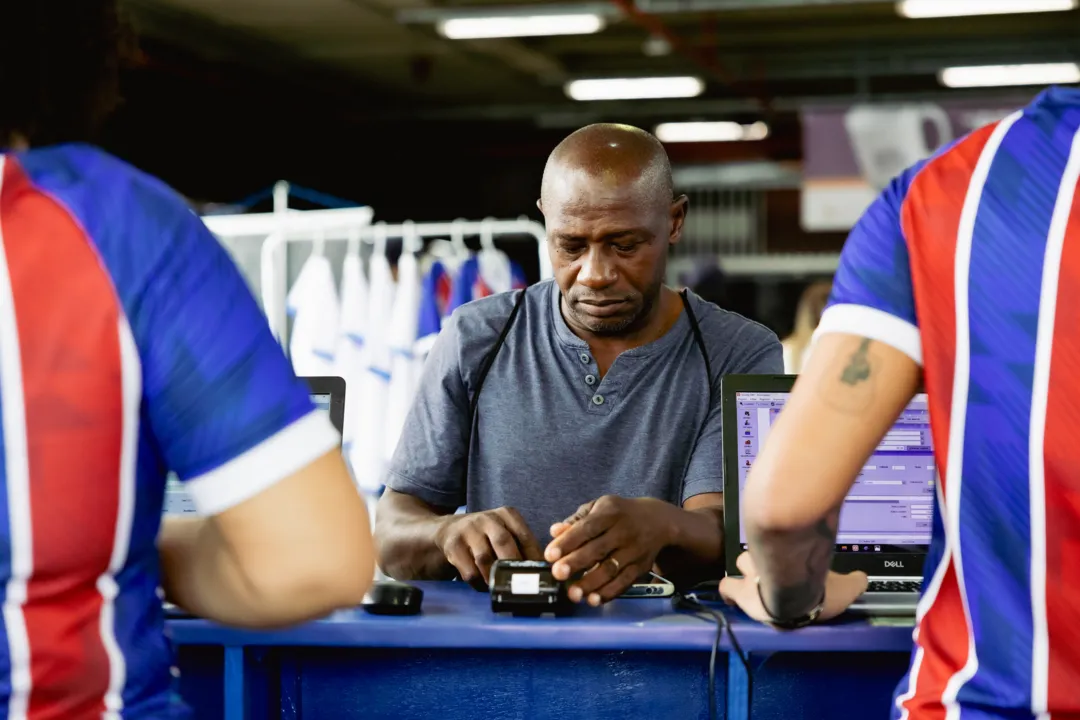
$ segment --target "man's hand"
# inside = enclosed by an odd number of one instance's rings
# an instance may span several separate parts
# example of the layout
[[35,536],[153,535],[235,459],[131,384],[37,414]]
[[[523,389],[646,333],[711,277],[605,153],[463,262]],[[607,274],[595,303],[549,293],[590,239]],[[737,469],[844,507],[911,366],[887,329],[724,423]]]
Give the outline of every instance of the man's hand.
[[[720,582],[719,590],[725,601],[730,605],[736,605],[751,618],[760,622],[767,623],[770,619],[763,606],[757,585],[758,581],[758,572],[749,553],[744,551],[736,561],[743,578],[727,577]],[[858,571],[847,574],[841,574],[830,571],[826,580],[824,608],[816,620],[820,622],[831,619],[841,614],[866,590],[868,581],[866,574]]]
[[568,593],[571,600],[577,603],[586,598],[590,605],[597,606],[618,596],[644,574],[652,569],[658,553],[671,542],[667,511],[673,507],[652,498],[629,499],[609,495],[583,505],[569,518],[552,526],[551,533],[554,539],[545,550],[544,558],[553,564],[553,576],[559,580],[566,580],[583,571],[586,575],[570,586]]
[[488,511],[448,516],[436,534],[435,541],[448,561],[458,570],[462,579],[479,589],[488,589],[490,568],[496,559],[511,559],[542,560],[542,555],[538,543],[522,517],[515,509],[504,507]]

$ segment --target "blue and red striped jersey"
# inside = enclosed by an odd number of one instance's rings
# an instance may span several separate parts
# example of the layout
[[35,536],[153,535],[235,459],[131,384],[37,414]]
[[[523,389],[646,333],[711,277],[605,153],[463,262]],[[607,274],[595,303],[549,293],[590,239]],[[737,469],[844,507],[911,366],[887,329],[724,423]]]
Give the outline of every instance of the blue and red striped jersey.
[[0,603],[0,717],[18,719],[180,717],[184,707],[172,696],[171,651],[165,636],[156,543],[168,470],[177,472],[202,514],[216,514],[250,497],[334,447],[339,442],[325,415],[314,410],[306,387],[295,376],[233,262],[195,214],[166,186],[90,146],[66,145],[0,155]]
[[[474,255],[464,262],[453,279],[449,305],[446,311],[448,315],[465,303],[492,295],[495,291],[489,286],[482,273],[478,257]],[[522,289],[526,287],[528,283],[523,270],[514,262],[508,260],[510,276],[510,290]]]
[[899,176],[866,213],[849,236],[819,332],[850,332],[886,343],[909,355],[923,367],[939,470],[935,519],[915,633],[911,669],[896,693],[896,718],[1077,717],[1080,709],[1080,448],[1080,327],[1075,314],[1080,302],[1080,89],[1050,88],[1025,109],[965,137]]

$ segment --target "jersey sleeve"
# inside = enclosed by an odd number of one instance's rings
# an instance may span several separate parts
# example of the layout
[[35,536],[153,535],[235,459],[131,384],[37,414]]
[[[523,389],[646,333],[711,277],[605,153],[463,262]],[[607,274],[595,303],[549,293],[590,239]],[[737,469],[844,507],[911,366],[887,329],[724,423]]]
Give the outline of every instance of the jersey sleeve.
[[921,164],[898,176],[868,209],[850,233],[842,252],[829,303],[821,318],[815,337],[831,333],[845,333],[857,335],[887,344],[909,356],[918,364],[922,364],[921,340],[916,314],[909,253],[901,224],[901,210],[907,191]]
[[167,248],[153,268],[130,319],[143,367],[144,417],[168,467],[185,484],[199,514],[215,515],[253,496],[339,445],[340,440],[327,415],[315,409],[307,386],[297,378],[234,262],[197,216],[186,210],[173,227]]

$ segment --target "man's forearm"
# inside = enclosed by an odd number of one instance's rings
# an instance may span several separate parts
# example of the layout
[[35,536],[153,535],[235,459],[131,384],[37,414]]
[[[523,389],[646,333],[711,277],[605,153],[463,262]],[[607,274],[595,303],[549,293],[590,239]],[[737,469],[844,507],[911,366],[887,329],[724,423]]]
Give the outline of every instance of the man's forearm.
[[263,628],[289,624],[317,618],[354,600],[345,596],[337,583],[327,584],[333,577],[332,573],[318,567],[314,562],[303,571],[284,567],[255,574],[263,579],[255,582],[251,570],[242,569],[210,518],[164,517],[159,535],[158,546],[163,577],[162,584],[167,600],[192,613],[228,625]]
[[834,550],[839,513],[838,508],[812,526],[795,529],[765,529],[749,524],[747,530],[748,544],[759,574],[759,589],[766,611],[776,620],[793,620],[804,616],[823,600],[825,584]]
[[376,543],[378,550],[379,567],[390,577],[400,580],[445,580],[455,578],[456,570],[448,561],[436,540],[439,530],[452,516],[442,515],[422,505],[417,499],[398,494],[392,506],[380,504],[376,517]]
[[724,550],[723,543],[723,510],[718,507],[708,507],[691,510],[680,508],[665,503],[666,522],[670,529],[670,541],[658,556],[657,563],[665,576],[680,586],[691,585],[701,581],[717,579],[723,575]]

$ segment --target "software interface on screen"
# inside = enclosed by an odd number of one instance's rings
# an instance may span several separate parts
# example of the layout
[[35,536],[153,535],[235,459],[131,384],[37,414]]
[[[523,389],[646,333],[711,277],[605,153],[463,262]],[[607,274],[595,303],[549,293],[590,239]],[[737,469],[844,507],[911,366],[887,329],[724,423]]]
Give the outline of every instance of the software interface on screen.
[[[885,552],[910,551],[916,546],[929,544],[935,488],[935,463],[932,451],[927,396],[920,393],[913,399],[863,468],[842,507],[837,538],[837,552]],[[736,392],[740,493],[745,484],[748,473],[789,395],[785,392]],[[740,517],[740,541],[746,546],[745,530]]]
[[316,407],[327,413],[330,411],[331,399],[331,394],[312,394],[311,398]]
[[[175,474],[169,473],[167,480],[167,485],[164,504],[164,513],[169,514],[195,514],[194,503]],[[312,394],[311,398],[316,407],[324,412],[329,413],[331,401],[331,394]]]

